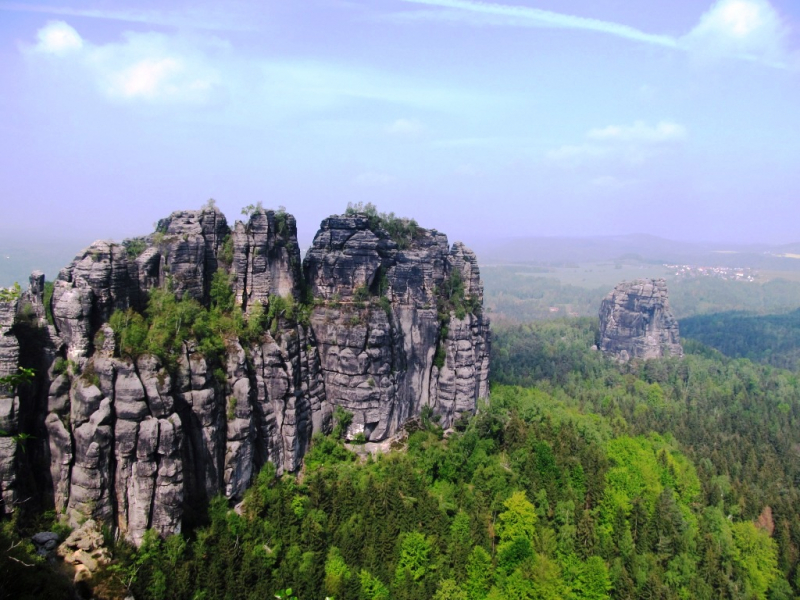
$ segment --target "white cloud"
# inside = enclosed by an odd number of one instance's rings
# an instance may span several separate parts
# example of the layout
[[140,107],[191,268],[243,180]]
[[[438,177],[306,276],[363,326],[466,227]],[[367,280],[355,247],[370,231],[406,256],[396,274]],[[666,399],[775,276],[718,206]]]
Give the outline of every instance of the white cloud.
[[425,129],[423,124],[419,120],[402,118],[396,120],[385,129],[387,133],[394,136],[409,138],[416,138],[423,134]]
[[608,161],[636,166],[665,151],[665,146],[676,144],[685,140],[689,136],[686,127],[680,124],[664,121],[652,126],[637,120],[633,125],[613,125],[589,130],[586,134],[587,141],[581,144],[563,145],[547,152],[544,157],[551,163],[563,166],[573,167],[592,162]]
[[767,0],[718,0],[701,18],[698,24],[681,40],[681,44],[691,52],[703,59],[711,60],[726,57],[735,57],[763,62],[778,67],[785,67],[789,56],[787,37],[788,31],[777,11]]
[[39,52],[47,54],[62,55],[72,52],[81,50],[83,46],[83,40],[76,30],[66,23],[62,21],[51,21],[36,33],[38,41],[34,49]]
[[176,83],[176,79],[180,77],[184,70],[184,66],[180,60],[169,57],[163,58],[148,58],[118,72],[109,77],[108,94],[130,98],[139,98],[154,99],[161,97],[180,95],[182,92],[191,90],[204,92],[211,84],[201,79],[190,82],[184,87]]
[[612,125],[603,128],[593,129],[588,132],[587,137],[591,139],[604,141],[654,144],[678,141],[687,138],[687,131],[685,127],[679,124],[663,121],[654,126],[649,126],[640,120],[631,125],[627,126]]
[[33,54],[51,54],[62,60],[65,68],[73,68],[86,73],[100,91],[111,98],[152,102],[204,103],[209,100],[214,89],[220,82],[219,70],[214,66],[214,52],[225,45],[214,41],[202,43],[155,33],[125,33],[122,42],[96,45],[84,40],[73,27],[62,21],[49,23],[37,32],[38,43],[30,49]]

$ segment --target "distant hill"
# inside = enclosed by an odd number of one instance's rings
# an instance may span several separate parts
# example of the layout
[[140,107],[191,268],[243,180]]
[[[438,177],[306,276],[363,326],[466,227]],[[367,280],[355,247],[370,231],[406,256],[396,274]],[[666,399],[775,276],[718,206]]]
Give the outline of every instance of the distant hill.
[[60,269],[69,263],[87,243],[60,241],[43,243],[39,242],[24,243],[19,241],[0,240],[0,287],[7,287],[18,281],[25,288],[31,271],[40,270],[44,272],[48,281],[52,281],[58,273]]
[[477,248],[482,263],[530,263],[553,266],[563,266],[569,264],[633,259],[656,264],[668,263],[751,268],[774,271],[800,271],[800,259],[789,255],[800,257],[800,243],[778,246],[763,244],[752,244],[746,245],[703,242],[681,242],[644,234],[585,237],[543,237],[513,238],[501,241],[485,243]]

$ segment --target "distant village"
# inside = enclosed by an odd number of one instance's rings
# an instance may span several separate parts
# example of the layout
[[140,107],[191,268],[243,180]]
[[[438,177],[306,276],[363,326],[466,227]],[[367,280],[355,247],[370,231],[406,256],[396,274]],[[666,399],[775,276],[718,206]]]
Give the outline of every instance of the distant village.
[[759,274],[755,270],[748,268],[716,267],[711,267],[688,265],[674,265],[666,264],[663,266],[679,279],[683,279],[705,277],[710,277],[730,281],[739,281],[754,282]]

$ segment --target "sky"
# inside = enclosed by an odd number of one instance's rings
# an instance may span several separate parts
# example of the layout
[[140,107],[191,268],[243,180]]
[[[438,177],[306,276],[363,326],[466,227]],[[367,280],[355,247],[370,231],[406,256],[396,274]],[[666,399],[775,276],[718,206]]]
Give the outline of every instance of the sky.
[[2,187],[0,238],[25,241],[74,240],[78,249],[96,239],[120,239],[152,231],[154,222],[175,210],[197,208],[213,197],[233,225],[245,205],[283,206],[298,218],[301,246],[309,243],[323,217],[343,212],[349,202],[369,202],[470,244],[522,236],[576,236],[645,233],[678,240],[785,243],[800,241],[800,3],[795,0],[506,0],[321,0],[80,2],[0,2],[0,180]]

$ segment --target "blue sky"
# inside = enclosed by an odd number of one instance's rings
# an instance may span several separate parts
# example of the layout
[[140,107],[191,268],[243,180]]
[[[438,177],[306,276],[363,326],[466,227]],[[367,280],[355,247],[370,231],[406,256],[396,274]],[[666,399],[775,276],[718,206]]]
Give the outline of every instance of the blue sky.
[[8,238],[117,239],[151,231],[153,221],[177,209],[198,207],[212,196],[232,222],[243,206],[260,201],[268,208],[283,205],[299,219],[301,242],[308,242],[323,217],[343,211],[348,202],[368,201],[473,244],[510,236],[646,233],[682,240],[792,242],[800,240],[800,4],[794,0],[678,0],[671,2],[604,0],[521,0],[505,2],[458,0],[324,0],[240,2],[0,2],[0,180],[4,185],[0,235]]

